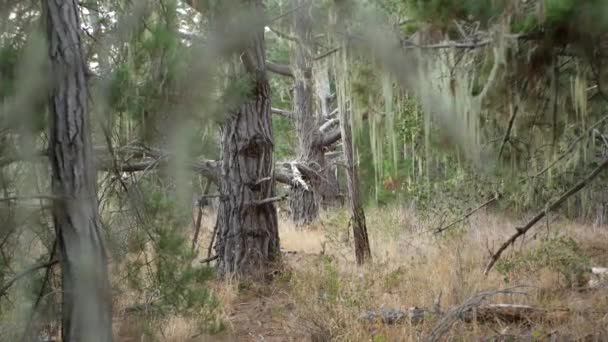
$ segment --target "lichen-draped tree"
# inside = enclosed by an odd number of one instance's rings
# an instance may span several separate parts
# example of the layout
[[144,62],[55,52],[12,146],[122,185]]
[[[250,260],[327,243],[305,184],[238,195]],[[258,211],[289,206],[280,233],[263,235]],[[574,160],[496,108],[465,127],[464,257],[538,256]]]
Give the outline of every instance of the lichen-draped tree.
[[[348,197],[351,214],[350,224],[352,227],[355,246],[355,251],[356,261],[358,265],[362,265],[371,258],[371,254],[362,199],[361,197],[358,165],[355,161],[355,148],[353,143],[352,128],[352,100],[346,95],[350,96],[348,80],[349,71],[348,66],[348,51],[346,42],[342,42],[340,50],[334,59],[336,72],[336,85],[337,91],[340,127],[343,144],[343,150],[347,180]],[[335,3],[336,8],[335,25],[337,32],[348,32],[347,27],[344,21],[344,17],[347,13],[347,3],[340,0],[336,0]]]
[[[264,29],[263,21],[251,20],[255,23],[251,29],[245,46],[240,54],[242,77],[248,77],[250,84],[247,97],[242,104],[231,110],[228,117],[222,126],[220,192],[221,196],[217,220],[217,244],[215,248],[218,256],[218,270],[221,275],[236,274],[248,276],[261,276],[265,269],[280,257],[277,215],[272,199],[274,192],[273,161],[273,136],[271,123],[270,88],[266,73]],[[247,1],[243,1],[252,18],[262,18],[263,8],[261,0]]]
[[[318,113],[322,122],[326,123],[330,122],[336,122],[332,116],[336,113],[330,110],[332,97],[330,89],[329,63],[323,61],[317,63],[313,69],[313,76],[315,80],[315,89],[317,97],[318,108],[321,110]],[[343,197],[341,193],[338,177],[338,166],[326,157],[326,164],[323,168],[323,185],[320,189],[321,201],[322,206],[326,207],[343,204]],[[336,133],[341,131],[338,126]]]
[[318,217],[319,205],[323,197],[330,197],[334,189],[334,184],[330,181],[329,170],[325,156],[325,148],[340,139],[340,131],[321,132],[320,128],[322,119],[328,120],[322,115],[316,115],[314,109],[314,83],[312,78],[314,41],[313,34],[313,23],[311,15],[312,0],[297,0],[295,4],[294,21],[293,27],[295,39],[295,46],[292,67],[292,71],[294,78],[294,117],[298,142],[298,161],[312,171],[307,173],[307,187],[296,181],[291,187],[290,202],[290,208],[292,219],[297,225],[308,224]]
[[62,269],[62,341],[112,341],[111,316],[111,301],[104,245],[101,236],[95,185],[96,175],[94,168],[88,99],[87,68],[82,48],[78,3],[74,0],[46,0],[42,2],[48,39],[52,83],[49,98],[49,156],[52,172],[52,187],[55,198],[52,211],[59,249],[59,257]]
[[[294,14],[294,31],[296,39],[292,67],[292,71],[294,75],[294,116],[298,142],[298,160],[317,172],[320,172],[319,168],[324,162],[324,153],[320,145],[321,137],[316,116],[313,113],[313,101],[312,60],[311,50],[313,45],[311,9],[311,0],[297,0],[294,5],[297,9]],[[293,221],[297,224],[308,224],[318,216],[319,204],[319,195],[316,190],[321,186],[320,177],[308,178],[308,186],[304,187],[301,183],[296,182],[292,185],[289,203]]]

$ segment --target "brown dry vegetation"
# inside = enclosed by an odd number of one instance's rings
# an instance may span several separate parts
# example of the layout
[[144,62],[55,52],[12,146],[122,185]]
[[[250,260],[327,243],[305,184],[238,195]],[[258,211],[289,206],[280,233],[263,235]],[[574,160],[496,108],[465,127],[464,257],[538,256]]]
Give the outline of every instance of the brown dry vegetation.
[[[116,302],[115,330],[118,341],[141,341],[147,328],[163,341],[412,341],[424,339],[439,319],[428,313],[423,324],[413,325],[407,323],[389,326],[381,323],[364,323],[358,317],[364,310],[385,307],[405,309],[414,306],[431,308],[441,294],[440,306],[443,312],[461,304],[479,291],[525,285],[516,294],[498,295],[489,299],[487,303],[513,303],[530,305],[549,310],[547,315],[524,324],[459,322],[449,331],[452,340],[506,340],[513,336],[524,336],[529,340],[547,340],[608,339],[608,288],[585,291],[580,289],[581,284],[568,286],[561,275],[551,268],[541,267],[511,272],[508,277],[494,270],[486,277],[482,272],[490,251],[514,230],[515,220],[484,212],[472,217],[465,226],[436,236],[428,232],[435,225],[420,219],[411,209],[400,207],[368,210],[368,222],[374,262],[361,268],[355,265],[351,239],[347,233],[347,214],[341,210],[323,214],[321,220],[308,229],[297,229],[285,219],[280,221],[281,244],[285,252],[284,265],[272,282],[264,285],[222,281],[213,282],[214,293],[222,303],[218,319],[225,323],[225,330],[215,334],[202,334],[196,318],[174,317],[160,321],[149,315],[121,314],[123,308],[132,304],[124,294]],[[535,249],[545,237],[559,235],[573,238],[593,266],[608,266],[608,228],[558,220],[550,224],[537,227],[533,234],[510,250],[503,258],[508,258],[518,252]],[[210,235],[214,216],[208,212],[204,224],[204,240]],[[200,255],[205,258],[207,241],[202,241]]]

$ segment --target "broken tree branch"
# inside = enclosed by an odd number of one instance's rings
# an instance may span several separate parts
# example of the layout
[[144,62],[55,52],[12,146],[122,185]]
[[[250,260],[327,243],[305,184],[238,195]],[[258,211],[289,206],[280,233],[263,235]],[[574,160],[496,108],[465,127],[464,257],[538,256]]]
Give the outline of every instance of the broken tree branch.
[[271,113],[274,114],[280,115],[293,120],[294,116],[293,112],[281,109],[275,108],[271,108]]
[[494,265],[498,260],[503,252],[519,238],[528,231],[549,212],[557,208],[570,197],[575,194],[586,186],[601,173],[604,169],[608,167],[608,159],[605,159],[601,164],[582,180],[556,200],[546,207],[547,208],[539,213],[523,227],[516,228],[516,232],[506,241],[501,246],[492,256],[483,273],[487,275]]
[[256,205],[257,206],[276,202],[281,201],[287,198],[288,196],[286,193],[285,195],[277,196],[254,201],[254,205]]
[[270,31],[280,38],[285,39],[291,41],[298,42],[299,44],[299,40],[295,37],[289,35],[276,29],[271,26],[267,26]]
[[341,129],[337,129],[332,132],[328,132],[327,134],[324,134],[320,142],[321,147],[322,146],[328,146],[336,142],[341,139]]
[[515,119],[517,115],[519,107],[517,104],[513,110],[509,122],[508,127],[503,138],[499,152],[498,157],[499,161],[500,160],[507,142],[509,141],[511,132],[514,125]]
[[459,306],[452,309],[448,312],[443,317],[433,328],[430,334],[426,337],[425,341],[434,342],[442,341],[445,336],[456,322],[464,317],[470,312],[480,306],[483,302],[489,298],[499,294],[525,294],[515,290],[524,287],[522,286],[512,288],[508,289],[484,291],[476,294]]

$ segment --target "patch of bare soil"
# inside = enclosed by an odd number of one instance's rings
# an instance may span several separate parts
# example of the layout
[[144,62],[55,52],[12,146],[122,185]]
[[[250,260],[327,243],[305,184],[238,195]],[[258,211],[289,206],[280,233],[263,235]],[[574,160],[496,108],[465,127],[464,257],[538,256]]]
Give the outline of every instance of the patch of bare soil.
[[[278,279],[265,286],[256,285],[249,288],[242,288],[227,312],[228,320],[228,331],[215,335],[204,335],[198,336],[191,341],[247,341],[264,342],[305,341],[311,339],[302,330],[295,327],[297,320],[295,309],[295,305],[289,296],[289,284]],[[315,254],[298,252],[284,253],[283,261],[287,270],[284,272],[289,272],[289,268],[298,267],[319,257]]]

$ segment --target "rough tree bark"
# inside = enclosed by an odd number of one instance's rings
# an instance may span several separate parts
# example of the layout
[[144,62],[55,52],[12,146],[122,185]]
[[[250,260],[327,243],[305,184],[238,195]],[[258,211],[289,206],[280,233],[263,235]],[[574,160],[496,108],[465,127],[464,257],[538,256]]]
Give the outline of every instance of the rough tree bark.
[[[252,29],[247,45],[240,56],[245,72],[251,81],[251,91],[248,99],[232,112],[222,127],[220,192],[222,196],[218,212],[217,224],[218,240],[215,248],[218,256],[218,270],[221,275],[236,274],[256,277],[263,274],[268,267],[280,257],[277,215],[272,199],[274,192],[273,163],[273,146],[270,105],[270,88],[266,73],[264,30],[263,22],[259,22]],[[261,0],[249,1],[244,0],[244,4],[251,7],[252,18],[262,18],[263,10]]]
[[96,173],[94,167],[93,150],[91,141],[86,61],[83,54],[77,0],[47,0],[42,2],[45,17],[53,82],[49,97],[50,121],[49,137],[50,141],[49,157],[52,170],[52,185],[54,197],[53,218],[60,249],[60,261],[62,269],[63,302],[62,315],[62,341],[112,341],[111,316],[111,301],[104,245],[101,237],[95,183]]
[[341,108],[340,112],[340,126],[342,134],[346,171],[349,202],[351,213],[351,224],[353,231],[355,246],[356,263],[360,265],[364,263],[371,258],[371,254],[367,232],[366,221],[360,193],[360,184],[358,176],[358,168],[354,160],[354,151],[352,137],[352,132],[349,111],[345,108]]

